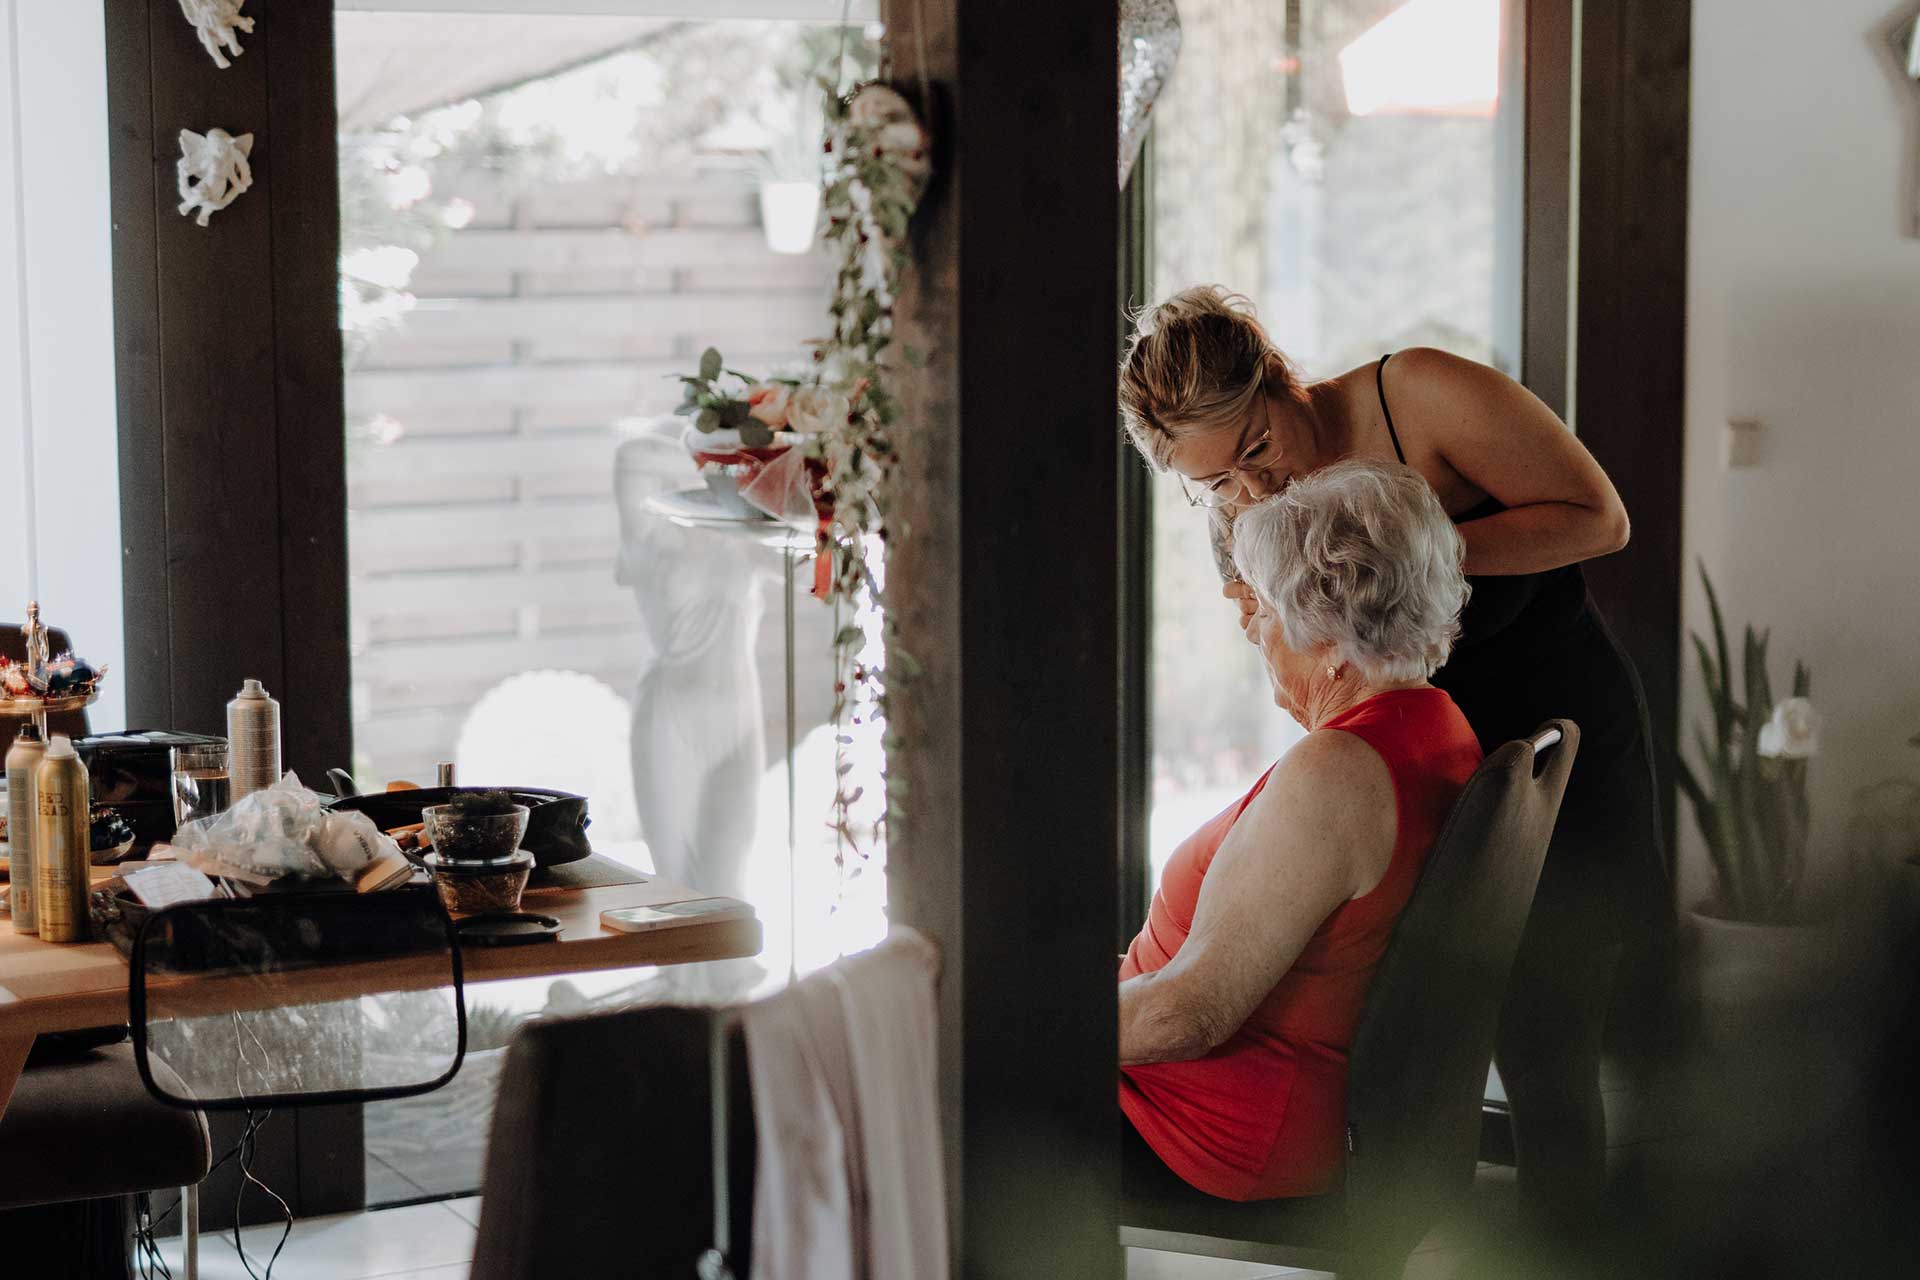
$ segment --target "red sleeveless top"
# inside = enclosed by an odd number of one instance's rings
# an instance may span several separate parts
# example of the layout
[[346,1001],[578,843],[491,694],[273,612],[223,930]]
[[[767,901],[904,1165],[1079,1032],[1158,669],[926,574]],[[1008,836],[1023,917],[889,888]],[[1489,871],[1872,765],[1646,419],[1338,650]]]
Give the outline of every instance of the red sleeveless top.
[[[1321,1193],[1338,1186],[1343,1164],[1348,1051],[1372,977],[1427,856],[1456,800],[1482,757],[1475,734],[1447,694],[1433,687],[1379,693],[1322,726],[1354,734],[1376,750],[1388,767],[1396,798],[1397,834],[1389,867],[1374,890],[1344,903],[1324,920],[1286,974],[1236,1033],[1201,1059],[1121,1067],[1120,1104],[1128,1119],[1171,1169],[1201,1191],[1237,1202]],[[1144,927],[1132,942],[1120,971],[1121,980],[1164,967],[1186,941],[1207,868],[1235,820],[1264,786],[1272,769],[1239,801],[1201,827],[1179,847],[1167,864]]]

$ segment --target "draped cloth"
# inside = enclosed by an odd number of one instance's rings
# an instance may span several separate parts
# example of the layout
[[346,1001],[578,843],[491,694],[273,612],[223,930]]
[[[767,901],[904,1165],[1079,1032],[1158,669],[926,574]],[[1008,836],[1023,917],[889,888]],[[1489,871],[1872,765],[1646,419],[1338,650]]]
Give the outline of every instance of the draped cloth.
[[752,1280],[944,1280],[949,1275],[945,1196],[937,1087],[936,950],[914,930],[895,928],[881,945],[843,960],[745,1011],[744,1024],[757,1135]]

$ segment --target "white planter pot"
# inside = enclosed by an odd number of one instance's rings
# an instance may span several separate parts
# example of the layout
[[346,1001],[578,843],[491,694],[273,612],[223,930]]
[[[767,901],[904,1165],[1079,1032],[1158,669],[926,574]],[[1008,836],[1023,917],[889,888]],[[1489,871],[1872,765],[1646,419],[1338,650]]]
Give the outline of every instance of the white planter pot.
[[1836,960],[1843,951],[1837,921],[1796,924],[1768,924],[1725,919],[1696,907],[1689,913],[1696,941],[1697,971],[1701,1007],[1709,1035],[1739,1034],[1767,1021],[1821,1003],[1841,976]]
[[773,252],[794,255],[807,253],[813,246],[821,202],[821,191],[818,181],[778,181],[763,183],[758,192],[766,244]]

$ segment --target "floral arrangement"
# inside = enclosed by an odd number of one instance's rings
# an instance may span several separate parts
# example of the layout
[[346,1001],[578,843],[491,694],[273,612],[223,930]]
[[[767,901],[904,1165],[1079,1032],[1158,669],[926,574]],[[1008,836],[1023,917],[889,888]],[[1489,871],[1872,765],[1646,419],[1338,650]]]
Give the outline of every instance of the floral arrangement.
[[[898,462],[893,435],[902,418],[889,360],[898,280],[907,263],[906,232],[930,171],[928,135],[908,101],[889,86],[869,82],[844,98],[824,80],[826,240],[835,259],[830,336],[815,343],[811,365],[802,376],[757,379],[726,367],[719,351],[707,350],[695,375],[683,376],[684,400],[678,411],[702,433],[734,431],[747,450],[779,446],[778,431],[793,432],[790,451],[769,461],[742,485],[741,495],[768,513],[792,521],[804,513],[796,499],[802,467],[818,526],[822,597],[844,611],[834,637],[837,742],[835,824],[841,847],[868,856],[860,826],[878,843],[904,792],[904,780],[887,770],[885,809],[863,824],[854,817],[864,797],[848,756],[859,732],[878,733],[886,750],[897,744],[887,725],[888,666],[909,677],[918,667],[900,647],[885,606],[882,562],[886,541],[902,531],[888,520],[887,481]],[[877,616],[877,637],[860,621]]]
[[1810,675],[1803,663],[1795,663],[1791,697],[1774,702],[1768,670],[1768,633],[1745,627],[1741,684],[1737,688],[1719,602],[1703,566],[1702,571],[1713,624],[1713,649],[1696,633],[1692,637],[1713,714],[1712,726],[1696,726],[1696,747],[1706,774],[1704,783],[1683,758],[1678,763],[1678,782],[1690,803],[1710,855],[1716,879],[1713,912],[1725,918],[1758,923],[1790,922],[1803,880],[1810,823],[1808,764],[1820,746],[1821,719],[1809,699]]
[[28,663],[0,658],[0,698],[32,699],[46,697],[63,697],[90,694],[107,672],[107,667],[97,668],[69,653],[63,653],[50,660],[38,676],[33,673]]

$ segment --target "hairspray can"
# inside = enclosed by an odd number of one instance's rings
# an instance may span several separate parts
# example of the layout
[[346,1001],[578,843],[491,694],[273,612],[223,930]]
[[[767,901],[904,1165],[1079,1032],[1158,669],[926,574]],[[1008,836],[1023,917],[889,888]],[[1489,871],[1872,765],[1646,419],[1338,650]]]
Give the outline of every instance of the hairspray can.
[[36,837],[36,911],[40,938],[50,942],[84,941],[91,935],[88,904],[90,885],[88,776],[67,735],[54,734],[35,773]]
[[45,747],[36,724],[24,723],[5,759],[8,792],[11,911],[14,930],[21,935],[37,933],[35,858],[37,810],[34,798],[35,773],[45,754]]
[[281,749],[279,704],[269,696],[259,680],[249,678],[227,707],[229,750],[230,800],[235,803],[251,792],[272,787],[281,777]]

